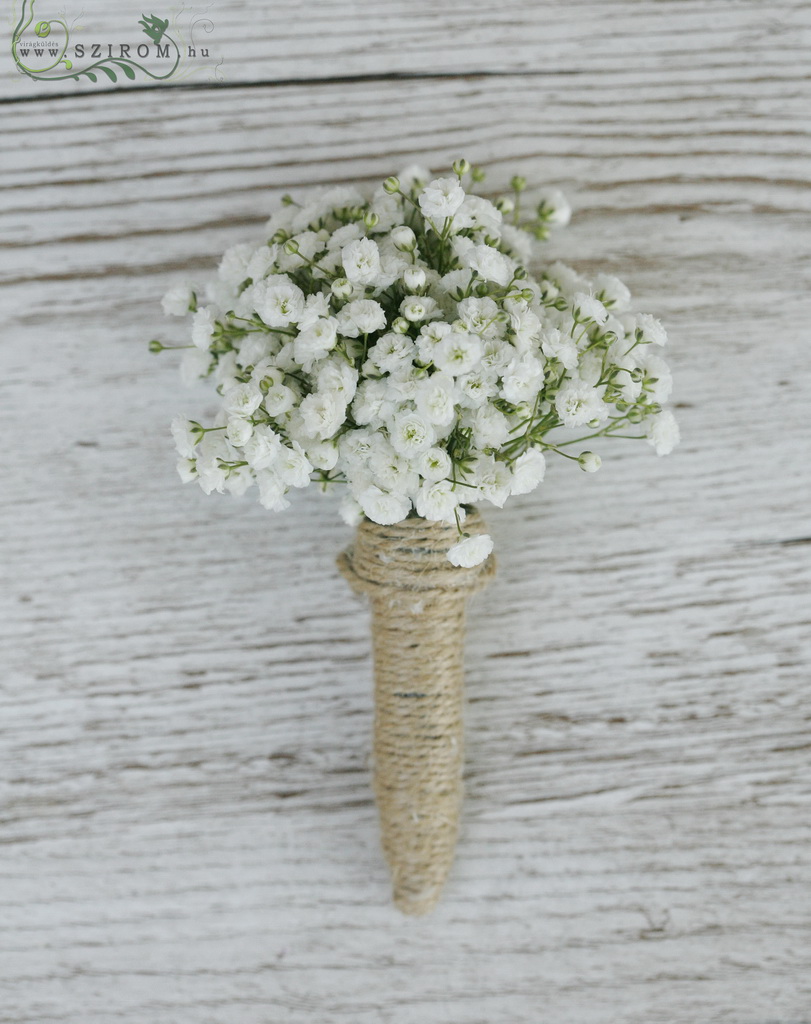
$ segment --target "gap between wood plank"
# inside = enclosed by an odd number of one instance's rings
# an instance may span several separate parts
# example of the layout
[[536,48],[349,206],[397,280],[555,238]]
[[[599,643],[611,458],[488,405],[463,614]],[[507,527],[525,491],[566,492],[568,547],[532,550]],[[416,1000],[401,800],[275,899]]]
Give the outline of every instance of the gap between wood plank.
[[[194,83],[166,86],[173,91],[219,91],[233,89],[250,89],[349,84],[401,81],[460,80],[483,78],[535,78],[583,74],[582,70],[551,69],[503,70],[490,69],[461,72],[410,72],[404,71],[301,78],[286,78],[252,81],[237,81]],[[159,86],[144,84],[123,88],[112,87],[83,92],[61,92],[48,95],[32,95],[16,97],[0,97],[0,105],[13,105],[65,99],[84,99],[105,95],[155,91]]]

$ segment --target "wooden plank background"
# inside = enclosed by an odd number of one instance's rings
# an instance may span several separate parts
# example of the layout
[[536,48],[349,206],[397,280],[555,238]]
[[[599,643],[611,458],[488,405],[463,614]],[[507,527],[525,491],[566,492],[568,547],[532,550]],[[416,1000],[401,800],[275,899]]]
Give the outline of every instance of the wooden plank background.
[[[215,4],[210,10],[227,86],[106,90],[30,83],[3,64],[0,167],[3,473],[0,531],[0,1022],[103,1022],[241,1024],[807,1024],[811,1019],[809,708],[809,268],[811,261],[809,6],[736,2],[484,3],[325,3]],[[407,921],[391,909],[370,790],[370,667],[367,613],[335,571],[334,555],[349,538],[332,500],[303,495],[294,512],[274,518],[250,499],[210,498],[177,483],[167,424],[176,411],[207,413],[208,392],[181,390],[171,358],[149,356],[144,341],[168,330],[158,299],[172,281],[209,271],[225,245],[256,234],[279,195],[304,185],[375,179],[415,159],[439,170],[459,154],[484,165],[497,186],[517,168],[533,182],[563,186],[576,208],[572,227],[549,244],[548,256],[617,273],[669,328],[683,445],[668,459],[613,441],[596,477],[555,464],[541,490],[490,514],[501,574],[471,608],[465,822],[445,901],[430,919]],[[85,3],[85,33],[112,36],[137,13]]]

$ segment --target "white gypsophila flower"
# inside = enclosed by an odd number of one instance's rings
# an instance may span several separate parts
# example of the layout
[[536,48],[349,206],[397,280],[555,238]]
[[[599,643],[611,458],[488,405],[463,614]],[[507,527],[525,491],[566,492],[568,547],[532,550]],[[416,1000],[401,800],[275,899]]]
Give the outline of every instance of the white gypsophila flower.
[[350,430],[340,436],[337,442],[343,463],[360,466],[366,463],[381,442],[385,440],[377,431],[363,430]]
[[401,224],[404,218],[402,201],[399,196],[387,194],[381,186],[373,192],[368,212],[378,218],[373,230],[376,234],[381,235]]
[[429,521],[455,522],[455,512],[459,503],[459,495],[454,489],[454,483],[445,479],[434,482],[425,482],[420,488],[416,496],[415,507],[418,514]]
[[337,317],[340,333],[348,337],[357,337],[361,335],[367,335],[383,329],[386,325],[386,315],[381,305],[376,301],[369,299],[358,299],[350,302],[342,308]]
[[543,381],[544,373],[543,363],[531,355],[525,354],[511,361],[504,374],[501,391],[502,397],[513,404],[519,405],[534,399]]
[[418,474],[411,468],[408,460],[395,452],[390,444],[380,443],[371,453],[368,462],[368,466],[374,478],[374,482],[384,490],[400,494],[409,494],[418,488],[419,482]]
[[476,245],[463,255],[463,262],[466,266],[475,271],[486,281],[490,281],[505,287],[511,280],[513,271],[510,261],[502,253],[488,245]]
[[634,327],[636,332],[641,333],[641,342],[644,344],[653,344],[659,346],[664,346],[667,341],[667,335],[665,329],[659,320],[649,314],[637,314],[634,319],[635,321]]
[[424,217],[434,221],[438,228],[443,227],[441,222],[448,218],[452,218],[462,204],[465,198],[465,194],[457,178],[438,178],[429,183],[419,195],[418,202]]
[[380,252],[375,241],[368,238],[362,238],[350,242],[341,249],[341,260],[346,278],[352,283],[365,285],[375,283],[380,274],[381,267],[380,258]]
[[176,469],[180,478],[182,483],[187,483],[197,479],[196,459],[192,458],[179,458],[176,463]]
[[219,357],[214,367],[213,376],[216,383],[220,386],[223,393],[242,382],[240,378],[241,371],[238,365],[235,351],[229,351]]
[[480,498],[485,500],[498,507],[502,507],[511,493],[512,475],[505,463],[497,461],[493,456],[483,455],[478,458],[472,468],[472,480],[478,488]]
[[162,305],[163,311],[166,315],[179,316],[184,316],[189,312],[194,300],[194,294],[188,285],[178,284],[169,289],[162,298]]
[[428,182],[431,177],[431,172],[426,168],[421,165],[415,164],[411,164],[399,172],[398,177],[401,185],[410,190],[416,187],[422,187]]
[[390,332],[379,337],[376,343],[369,349],[368,357],[381,371],[389,373],[394,371],[402,365],[410,363],[416,350],[415,344],[407,335]]
[[212,341],[215,325],[215,319],[214,310],[209,306],[198,309],[195,313],[192,320],[192,342],[199,349],[208,349]]
[[204,493],[209,494],[213,492],[223,493],[227,476],[227,470],[221,463],[235,456],[236,452],[219,433],[211,432],[204,435],[198,446],[199,454],[196,461],[197,479],[200,486]]
[[306,457],[314,468],[319,470],[330,471],[335,468],[339,457],[339,450],[334,440],[324,440],[322,441],[308,441],[305,450]]
[[620,319],[621,314],[617,314],[613,307],[601,328],[599,335],[595,335],[595,341],[597,337],[604,339],[609,345],[613,344],[615,340],[623,339],[626,333],[624,324],[622,319]]
[[447,558],[455,566],[467,568],[471,568],[484,562],[491,553],[494,546],[491,536],[485,534],[467,536],[455,545],[448,551]]
[[212,358],[208,349],[202,350],[195,347],[183,352],[180,364],[180,374],[182,383],[188,387],[193,385],[199,379],[207,374],[211,366]]
[[510,490],[511,495],[518,495],[532,492],[543,481],[545,473],[545,458],[542,452],[534,448],[530,448],[515,460],[513,467],[513,472]]
[[317,321],[324,319],[329,319],[331,315],[330,298],[328,294],[324,292],[318,292],[307,296],[301,316],[298,322],[299,331],[305,330],[313,325]]
[[597,386],[602,376],[603,366],[602,355],[595,351],[582,353],[578,369],[578,377],[593,387]]
[[449,272],[442,277],[439,282],[439,286],[443,289],[447,296],[455,301],[461,301],[470,289],[473,276],[472,270],[468,267],[465,267]]
[[454,377],[470,372],[478,363],[482,354],[482,347],[480,339],[471,334],[452,331],[435,347],[433,354],[433,360],[438,369]]
[[318,391],[335,393],[346,405],[352,400],[356,392],[359,375],[357,369],[341,359],[331,358],[320,364],[316,378]]
[[247,443],[251,436],[254,428],[251,422],[238,416],[231,416],[228,420],[225,433],[228,440],[235,447],[241,447]]
[[351,493],[346,493],[341,500],[339,507],[339,514],[344,523],[351,527],[357,526],[364,519],[364,511],[360,505]]
[[300,331],[294,342],[294,352],[297,360],[305,370],[309,370],[314,362],[324,358],[335,346],[338,335],[337,331],[338,325],[336,318],[331,316],[316,319],[308,326]]
[[467,408],[479,408],[490,399],[496,396],[498,390],[496,373],[483,369],[478,369],[456,378],[457,394],[459,404]]
[[382,380],[367,379],[359,386],[357,394],[352,404],[352,414],[356,423],[361,426],[372,424],[378,425],[394,413],[394,405],[389,396],[387,383]]
[[513,344],[521,353],[536,349],[541,338],[542,325],[539,316],[530,309],[523,309],[510,312],[510,326]]
[[307,266],[312,266],[314,275],[324,276],[321,263],[316,263],[316,257],[323,251],[327,232],[306,231],[295,235],[281,247],[276,260],[277,268],[287,274],[298,271]]
[[262,403],[263,396],[259,387],[252,383],[240,383],[228,389],[223,396],[223,409],[227,414],[245,417],[250,417]]
[[215,457],[207,456],[201,456],[196,460],[197,480],[205,494],[210,494],[214,491],[223,493],[226,480],[226,471]]
[[287,489],[279,474],[272,468],[258,470],[255,475],[259,491],[260,502],[265,509],[276,512],[283,511],[290,506],[290,502],[285,497]]
[[415,400],[419,381],[421,376],[412,363],[404,363],[389,374],[386,380],[386,395],[396,407]]
[[640,375],[632,376],[631,372],[625,369],[621,369],[615,376],[613,380],[614,386],[619,388],[623,400],[630,403],[635,403],[639,398],[642,392],[642,379]]
[[285,372],[275,365],[275,360],[271,358],[267,358],[255,364],[251,373],[251,380],[258,385],[264,388],[268,388],[283,384],[285,377]]
[[663,359],[654,353],[648,348],[640,348],[635,350],[637,357],[637,365],[644,371],[643,389],[649,396],[652,401],[662,404],[669,399],[672,389],[672,378],[669,368]]
[[490,201],[482,197],[467,194],[458,211],[454,216],[454,223],[457,228],[462,229],[470,228],[487,232],[491,236],[499,236],[503,228],[503,219],[501,211]]
[[646,424],[646,435],[648,443],[655,449],[657,455],[662,456],[670,453],[680,441],[680,431],[674,415],[669,411],[664,411],[648,420]]
[[603,324],[607,318],[608,313],[603,303],[592,295],[578,292],[571,298],[571,307],[575,318],[578,323],[594,323]]
[[453,379],[441,373],[436,373],[419,381],[416,387],[415,402],[418,412],[430,423],[437,426],[447,426],[453,421],[454,417],[455,392]]
[[291,447],[282,445],[279,455],[274,468],[283,482],[287,487],[302,488],[309,485],[312,467],[303,450],[297,442],[293,442]]
[[512,345],[497,338],[493,338],[484,342],[481,362],[483,370],[487,373],[495,377],[500,375],[512,361],[515,355],[515,350]]
[[254,484],[254,477],[250,469],[244,466],[232,467],[227,473],[224,487],[227,492],[235,496],[241,496]]
[[372,485],[364,490],[358,497],[358,501],[367,518],[381,525],[392,525],[405,519],[411,509],[411,500],[405,496],[385,492],[379,487]]
[[559,189],[551,188],[545,188],[536,193],[536,200],[543,211],[542,215],[547,223],[563,226],[569,223],[571,216],[571,207],[563,193]]
[[392,421],[389,428],[389,438],[393,448],[396,452],[409,458],[419,455],[435,444],[436,436],[434,428],[419,413],[406,411],[395,416]]
[[254,250],[249,261],[246,268],[246,276],[254,282],[261,280],[268,272],[274,264],[279,252],[279,247],[276,245],[263,245]]
[[239,243],[228,248],[223,255],[218,268],[218,278],[234,289],[251,276],[247,269],[254,252],[254,247],[246,243]]
[[459,262],[464,262],[465,257],[475,249],[476,244],[474,240],[466,235],[454,235],[451,239],[451,248],[454,255]]
[[608,411],[597,390],[585,382],[578,379],[567,379],[555,397],[555,408],[561,420],[566,427],[580,426],[596,419],[602,421],[608,417]]
[[274,361],[277,367],[287,373],[294,374],[298,372],[299,366],[295,359],[294,346],[294,342],[291,340],[282,344],[275,356]]
[[544,277],[556,283],[561,292],[566,295],[571,295],[578,292],[586,292],[589,286],[589,281],[569,266],[559,261],[555,261],[544,270]]
[[296,396],[292,389],[284,385],[274,385],[269,388],[264,396],[262,403],[267,413],[272,417],[277,419],[289,411],[295,404]]
[[417,470],[422,478],[431,483],[439,481],[449,477],[452,471],[452,461],[446,450],[439,447],[431,447],[421,454],[417,459],[415,463]]
[[502,244],[508,247],[512,255],[522,263],[527,264],[531,261],[533,254],[533,238],[529,233],[511,224],[504,224],[501,229],[501,238]]
[[238,364],[244,368],[252,367],[268,358],[273,344],[271,340],[265,335],[253,334],[241,339],[237,358]]
[[[252,283],[238,291],[229,290],[230,294],[222,294],[217,297],[208,296],[210,300],[223,309],[228,309],[233,316],[238,316],[246,320],[251,320],[255,318],[256,295],[262,288],[262,283]],[[225,322],[227,323],[229,313],[225,315]],[[221,283],[222,288],[228,288]]]
[[470,421],[476,446],[480,449],[498,448],[508,440],[510,433],[510,424],[506,416],[488,402],[472,411]]
[[430,318],[435,314],[437,308],[437,304],[435,300],[428,296],[420,296],[412,295],[403,299],[400,306],[400,314],[407,320],[414,323],[420,322]]
[[434,321],[434,322],[422,325],[417,340],[417,346],[420,361],[426,364],[432,363],[435,351],[440,342],[451,333],[451,325],[442,321]]
[[272,275],[260,282],[254,295],[255,311],[269,327],[287,327],[298,322],[303,312],[305,297],[300,288],[284,275]]
[[503,333],[505,324],[500,317],[501,311],[496,302],[490,297],[482,298],[468,297],[458,303],[457,311],[459,320],[466,330],[483,338],[489,339],[499,336]]
[[325,440],[332,437],[344,422],[346,414],[346,403],[334,392],[313,393],[305,397],[301,402],[300,409],[303,418],[305,430],[309,436]]
[[243,456],[253,470],[260,470],[270,468],[280,454],[282,443],[280,436],[268,425],[262,424],[255,427],[250,437],[244,444],[242,450]]
[[605,306],[615,313],[620,313],[626,311],[630,305],[631,293],[625,284],[617,278],[611,275],[601,273],[596,275],[593,281],[594,294],[602,301]]
[[196,455],[196,446],[202,435],[198,426],[184,416],[178,415],[171,421],[171,432],[174,440],[177,453],[184,458],[193,459]]

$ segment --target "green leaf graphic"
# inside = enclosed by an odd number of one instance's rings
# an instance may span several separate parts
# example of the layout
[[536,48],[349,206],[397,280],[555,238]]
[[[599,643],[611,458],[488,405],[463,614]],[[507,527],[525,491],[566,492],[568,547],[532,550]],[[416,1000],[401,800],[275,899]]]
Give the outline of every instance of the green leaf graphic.
[[126,77],[131,80],[135,80],[136,76],[134,70],[127,64],[120,61],[114,62],[122,69]]

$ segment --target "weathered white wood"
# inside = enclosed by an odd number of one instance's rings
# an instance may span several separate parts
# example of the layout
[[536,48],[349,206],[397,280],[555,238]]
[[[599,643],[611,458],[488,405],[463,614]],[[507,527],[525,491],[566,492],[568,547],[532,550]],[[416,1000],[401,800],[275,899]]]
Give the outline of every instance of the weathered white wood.
[[[5,353],[0,396],[5,441],[0,578],[0,1021],[275,1022],[282,1024],[457,1024],[781,1022],[809,1020],[809,613],[808,314],[809,203],[808,70],[799,52],[778,49],[802,8],[781,8],[767,36],[765,6],[616,3],[614,46],[604,45],[600,20],[575,31],[606,59],[575,76],[371,84],[53,99],[1,107],[0,224]],[[297,184],[374,178],[414,158],[439,169],[460,152],[487,165],[498,183],[517,165],[531,179],[565,185],[577,206],[575,222],[548,250],[589,270],[605,264],[669,325],[684,445],[661,461],[646,447],[615,442],[596,477],[554,465],[542,490],[490,513],[501,575],[471,609],[466,814],[457,864],[439,911],[426,921],[401,920],[391,908],[368,780],[371,713],[367,617],[333,567],[347,536],[331,500],[303,494],[293,513],[272,517],[250,499],[209,498],[176,482],[166,423],[178,409],[206,414],[208,391],[181,391],[169,357],[149,357],[144,340],[173,327],[159,316],[159,295],[187,267],[202,274],[226,245],[258,230],[274,199]],[[749,47],[741,64],[708,34],[708,18]],[[564,8],[541,7],[563,39]],[[454,68],[455,48],[433,36],[433,45]],[[708,42],[678,59],[680,39]],[[632,40],[639,64],[615,58]]]
[[[445,76],[485,72],[493,74],[521,72],[530,75],[597,73],[603,77],[630,72],[643,73],[650,88],[667,72],[711,85],[727,76],[738,80],[756,71],[762,79],[793,77],[806,58],[811,28],[811,10],[799,0],[765,4],[754,0],[729,0],[711,5],[693,0],[570,0],[565,4],[541,0],[518,0],[498,8],[489,0],[437,4],[429,0],[361,0],[310,0],[303,18],[301,4],[293,0],[274,0],[268,3],[220,0],[184,6],[177,20],[164,8],[185,55],[192,19],[209,18],[211,31],[196,30],[195,38],[210,50],[210,60],[185,60],[175,80],[179,85],[207,85],[221,78],[227,85],[242,82],[298,81],[384,74]],[[105,55],[107,45],[150,43],[139,24],[141,7],[129,3],[111,4],[103,0],[72,0],[58,7],[52,0],[37,0],[35,22],[67,14],[72,43],[100,43]],[[120,74],[115,86],[101,74],[96,85],[87,81],[43,82],[22,75],[8,56],[0,67],[0,95],[15,98],[97,92],[101,89],[166,88],[139,74],[133,83]],[[9,17],[6,38],[10,39],[16,20]]]

